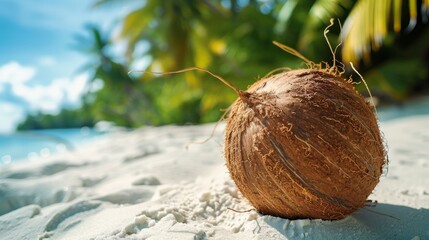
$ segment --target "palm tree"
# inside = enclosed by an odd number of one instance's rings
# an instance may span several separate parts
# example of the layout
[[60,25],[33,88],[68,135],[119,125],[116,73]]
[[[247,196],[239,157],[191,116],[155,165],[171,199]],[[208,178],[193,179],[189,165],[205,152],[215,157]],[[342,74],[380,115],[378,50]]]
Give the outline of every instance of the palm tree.
[[103,120],[112,121],[119,125],[127,127],[133,127],[152,123],[157,113],[150,98],[146,93],[141,83],[132,79],[128,74],[128,69],[126,65],[114,60],[109,53],[109,48],[111,44],[109,35],[102,32],[97,26],[89,25],[86,27],[90,35],[77,35],[77,46],[80,50],[90,54],[92,57],[92,61],[82,68],[88,70],[92,73],[91,82],[102,81],[102,88],[96,91],[88,90],[84,97],[85,105],[89,105],[97,120]]

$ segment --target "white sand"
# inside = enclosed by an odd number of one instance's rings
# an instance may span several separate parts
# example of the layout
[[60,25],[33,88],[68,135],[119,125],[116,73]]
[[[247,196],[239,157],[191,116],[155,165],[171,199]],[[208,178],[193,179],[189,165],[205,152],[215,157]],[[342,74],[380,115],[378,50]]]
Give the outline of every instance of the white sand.
[[387,175],[382,177],[381,181],[369,199],[379,201],[375,207],[366,207],[340,221],[304,220],[291,220],[257,214],[253,211],[238,213],[252,208],[241,195],[229,177],[223,158],[223,125],[218,128],[214,137],[207,143],[200,145],[191,145],[187,151],[185,147],[189,143],[209,136],[214,125],[182,127],[170,126],[137,130],[130,133],[118,133],[94,143],[87,148],[47,159],[6,166],[0,168],[0,239],[295,239],[429,239],[429,127],[429,115],[399,119],[382,123],[381,127],[388,142],[390,163]]

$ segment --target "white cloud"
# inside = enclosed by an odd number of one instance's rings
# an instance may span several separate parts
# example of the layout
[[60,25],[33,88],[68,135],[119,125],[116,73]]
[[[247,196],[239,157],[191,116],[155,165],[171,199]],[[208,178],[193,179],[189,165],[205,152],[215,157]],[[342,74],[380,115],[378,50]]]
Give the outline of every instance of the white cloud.
[[48,85],[35,85],[31,86],[24,84],[17,84],[12,87],[12,90],[14,94],[26,100],[30,105],[32,109],[52,113],[57,113],[61,108],[64,103],[76,105],[80,103],[80,98],[85,88],[88,78],[88,74],[82,74],[72,78],[59,78],[54,80]]
[[20,98],[26,102],[28,106],[21,106],[23,110],[25,108],[32,110],[35,110],[52,113],[57,113],[61,108],[63,104],[74,105],[80,104],[80,99],[84,91],[89,78],[88,74],[84,74],[78,75],[72,78],[58,78],[46,85],[36,84],[32,80],[36,72],[36,68],[23,66],[16,62],[10,62],[0,67],[0,90],[4,90],[3,84],[10,84],[11,94],[16,97]]
[[4,83],[17,84],[21,84],[28,81],[29,80],[34,77],[36,73],[36,69],[33,67],[25,67],[14,61],[13,61],[1,66],[0,67],[0,84]]
[[20,106],[13,104],[2,102],[0,102],[0,116],[5,116],[0,119],[0,133],[7,133],[12,132],[15,128],[16,123],[22,120],[24,116],[24,112],[22,108]]
[[87,74],[81,74],[71,79],[70,84],[68,88],[67,95],[67,100],[72,103],[77,103],[80,101],[81,97],[84,92],[87,85],[89,81],[89,75]]
[[61,82],[55,81],[49,85],[45,86],[39,85],[33,86],[29,86],[25,84],[17,84],[13,85],[12,90],[13,94],[25,100],[29,104],[31,109],[36,110],[40,110],[46,112],[54,113],[58,111],[60,107],[60,103],[62,102],[64,94]]

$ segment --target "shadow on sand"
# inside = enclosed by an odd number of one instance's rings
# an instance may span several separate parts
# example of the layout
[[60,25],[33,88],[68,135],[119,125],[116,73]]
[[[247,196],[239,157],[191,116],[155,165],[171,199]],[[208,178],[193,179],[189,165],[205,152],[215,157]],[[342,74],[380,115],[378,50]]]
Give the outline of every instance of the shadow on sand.
[[266,223],[272,227],[276,228],[280,233],[288,239],[330,239],[334,240],[339,239],[405,239],[429,239],[429,209],[422,208],[418,209],[405,206],[379,203],[374,207],[366,207],[361,209],[345,219],[336,221],[308,220],[309,219],[291,221],[280,226],[278,219],[270,218],[265,219]]

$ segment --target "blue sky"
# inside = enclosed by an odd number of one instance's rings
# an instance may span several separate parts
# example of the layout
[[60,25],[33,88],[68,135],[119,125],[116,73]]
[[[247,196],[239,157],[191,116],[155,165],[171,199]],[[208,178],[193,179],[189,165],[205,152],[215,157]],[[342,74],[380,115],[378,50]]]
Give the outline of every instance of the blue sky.
[[127,5],[116,4],[114,8],[91,9],[91,0],[0,0],[0,133],[13,131],[17,123],[23,120],[27,112],[42,111],[50,113],[57,113],[62,105],[75,106],[80,103],[80,97],[88,79],[88,73],[78,71],[80,67],[88,61],[87,56],[72,48],[77,44],[74,38],[78,33],[85,34],[84,26],[88,23],[95,23],[105,28],[112,27],[119,17],[129,10]]

